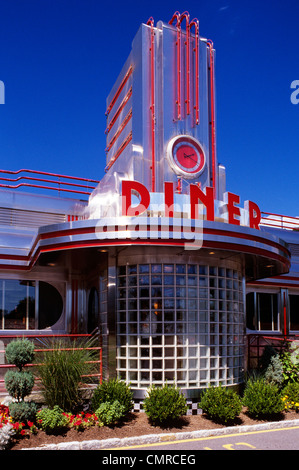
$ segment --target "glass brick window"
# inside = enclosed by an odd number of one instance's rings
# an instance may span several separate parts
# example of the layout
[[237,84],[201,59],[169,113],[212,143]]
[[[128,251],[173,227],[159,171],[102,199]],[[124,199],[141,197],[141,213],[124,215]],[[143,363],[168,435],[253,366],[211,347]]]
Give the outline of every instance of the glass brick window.
[[131,383],[132,388],[146,388],[152,384],[175,383],[182,388],[204,388],[212,384],[234,385],[242,381],[244,347],[244,312],[242,279],[238,271],[224,268],[189,264],[138,264],[118,267],[117,307],[117,370],[119,378]]

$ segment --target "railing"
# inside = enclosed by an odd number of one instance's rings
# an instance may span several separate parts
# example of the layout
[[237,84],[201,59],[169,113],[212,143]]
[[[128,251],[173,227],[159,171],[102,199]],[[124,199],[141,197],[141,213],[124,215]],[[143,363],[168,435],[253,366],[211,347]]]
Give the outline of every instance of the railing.
[[[54,349],[49,348],[44,345],[44,347],[38,347],[38,343],[42,344],[46,342],[42,340],[64,338],[70,339],[83,338],[94,338],[98,334],[95,332],[91,334],[42,334],[30,335],[32,334],[20,335],[10,335],[0,336],[0,341],[5,341],[6,345],[11,341],[16,339],[25,338],[34,340],[35,346],[34,353],[44,353],[53,351]],[[103,372],[102,363],[102,346],[91,346],[89,347],[66,347],[60,349],[65,351],[70,350],[80,350],[84,349],[96,351],[99,353],[98,360],[90,361],[88,362],[98,365],[98,372],[91,374],[87,374],[81,377],[90,378],[90,382],[102,383]],[[17,367],[13,364],[0,363],[0,395],[7,394],[5,387],[4,373],[9,369]],[[39,390],[38,384],[39,380],[35,378],[35,383],[34,392]],[[40,364],[34,363],[30,364],[27,364],[23,367],[35,367]],[[0,358],[2,354],[4,359],[5,354],[5,349],[0,350]],[[2,359],[0,362],[4,362]]]
[[[0,188],[13,189],[17,189],[23,187],[35,188],[47,190],[52,190],[65,193],[69,193],[89,196],[91,193],[99,183],[99,181],[80,177],[76,177],[48,172],[37,171],[28,169],[21,169],[16,171],[4,170],[0,170]],[[16,177],[10,177],[7,175],[13,175]],[[26,177],[25,173],[29,174]]]
[[278,351],[284,351],[287,347],[288,343],[295,341],[299,339],[299,335],[290,335],[286,336],[279,334],[277,335],[273,334],[269,335],[253,334],[247,334],[247,369],[255,369],[259,367],[261,362],[262,357],[264,352],[267,347],[272,347]]
[[262,212],[262,218],[260,224],[264,226],[278,228],[288,230],[299,230],[299,217],[295,217],[277,214],[270,213],[266,212]]

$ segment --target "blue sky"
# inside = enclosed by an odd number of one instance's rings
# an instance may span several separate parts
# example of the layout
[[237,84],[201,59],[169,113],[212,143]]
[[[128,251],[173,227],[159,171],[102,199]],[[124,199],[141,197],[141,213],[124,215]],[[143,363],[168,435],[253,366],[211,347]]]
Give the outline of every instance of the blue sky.
[[190,17],[199,19],[201,36],[213,39],[216,51],[217,139],[218,161],[227,167],[227,189],[240,195],[242,202],[247,199],[255,201],[263,211],[299,216],[299,105],[291,104],[291,83],[299,78],[299,0],[271,1],[222,0],[198,1],[155,0],[103,2],[99,0],[0,0],[0,79],[5,85],[5,105],[0,105],[0,168],[14,170],[25,168],[99,179],[104,175],[105,159],[105,118],[106,98],[131,48],[131,43],[141,23],[153,16],[155,21],[169,21],[175,11],[189,11]]

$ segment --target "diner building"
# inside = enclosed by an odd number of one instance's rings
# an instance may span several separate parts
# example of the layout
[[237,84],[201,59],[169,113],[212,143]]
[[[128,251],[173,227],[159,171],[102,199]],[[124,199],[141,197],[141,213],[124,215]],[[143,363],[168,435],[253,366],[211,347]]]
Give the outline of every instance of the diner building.
[[[0,170],[0,344],[17,335],[33,335],[41,338],[45,335],[98,334],[102,350],[103,378],[117,377],[131,384],[136,399],[141,399],[151,384],[175,383],[191,399],[196,399],[201,391],[211,385],[238,386],[243,382],[245,370],[257,360],[262,345],[274,338],[278,340],[299,335],[299,218],[262,213],[257,201],[246,200],[246,194],[235,195],[226,188],[225,162],[218,163],[216,142],[215,93],[215,51],[212,41],[200,36],[198,19],[191,19],[189,13],[176,12],[168,22],[149,20],[140,26],[132,42],[131,50],[107,99],[107,111],[105,175],[99,181],[76,179],[62,175],[21,170],[17,172]],[[57,182],[57,193],[45,190],[53,185],[52,180]]]

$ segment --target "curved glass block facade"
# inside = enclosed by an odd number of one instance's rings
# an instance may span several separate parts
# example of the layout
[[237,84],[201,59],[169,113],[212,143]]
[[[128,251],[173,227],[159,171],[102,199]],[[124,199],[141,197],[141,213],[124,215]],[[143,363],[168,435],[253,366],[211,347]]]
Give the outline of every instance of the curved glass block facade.
[[235,385],[242,381],[244,354],[244,296],[242,274],[237,270],[223,267],[192,264],[164,264],[133,264],[118,266],[117,303],[117,371],[120,378],[131,383],[132,388],[143,389],[153,384],[176,383],[181,389],[201,389],[213,385]]

